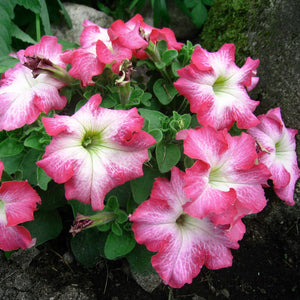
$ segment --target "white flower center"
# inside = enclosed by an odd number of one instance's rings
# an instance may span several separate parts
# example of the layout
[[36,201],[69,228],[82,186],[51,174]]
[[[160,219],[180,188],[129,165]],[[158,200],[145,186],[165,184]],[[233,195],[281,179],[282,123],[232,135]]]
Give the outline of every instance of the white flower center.
[[6,225],[7,221],[5,210],[5,205],[4,201],[0,199],[0,218],[1,224],[3,221]]
[[212,187],[222,191],[229,191],[230,189],[229,185],[228,187],[228,181],[227,183],[226,178],[225,176],[223,171],[222,173],[222,168],[220,167],[212,167],[212,168],[209,175],[209,183]]

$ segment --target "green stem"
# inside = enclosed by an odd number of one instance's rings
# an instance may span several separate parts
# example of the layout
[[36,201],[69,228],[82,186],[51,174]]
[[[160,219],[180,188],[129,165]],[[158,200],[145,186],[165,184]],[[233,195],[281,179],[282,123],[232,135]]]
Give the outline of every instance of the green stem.
[[41,29],[40,22],[40,18],[39,14],[36,14],[36,40],[39,42],[41,38]]
[[129,102],[130,94],[131,94],[130,83],[127,83],[123,86],[119,85],[120,100],[122,107],[125,108],[125,105]]

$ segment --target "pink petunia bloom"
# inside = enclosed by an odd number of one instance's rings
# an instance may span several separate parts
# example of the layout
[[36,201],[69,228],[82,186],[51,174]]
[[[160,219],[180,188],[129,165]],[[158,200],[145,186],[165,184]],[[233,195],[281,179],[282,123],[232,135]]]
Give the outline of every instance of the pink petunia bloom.
[[[10,181],[8,182],[3,182],[0,188],[0,249],[7,251],[15,250],[19,248],[23,249],[32,247],[35,243],[35,239],[32,239],[28,230],[25,227],[17,225],[24,222],[34,220],[33,212],[36,210],[36,203],[41,203],[40,198],[34,189],[25,181]],[[3,167],[3,163],[0,161],[0,175],[2,175]]]
[[109,31],[111,38],[114,36],[114,37],[118,37],[119,41],[119,44],[124,47],[126,47],[133,50],[142,49],[146,48],[148,46],[148,42],[140,35],[140,29],[143,23],[143,17],[138,14],[125,23],[121,20],[118,20],[111,24]]
[[245,64],[240,68],[234,63],[235,46],[232,44],[225,44],[216,52],[210,53],[198,46],[195,49],[191,59],[193,63],[177,71],[180,78],[174,84],[179,93],[185,96],[190,103],[191,112],[196,113],[199,123],[203,125],[209,125],[219,130],[226,128],[229,130],[236,120],[238,128],[248,128],[256,126],[259,122],[253,112],[260,102],[250,99],[246,89],[253,89],[258,81],[258,77],[255,77],[256,71],[259,64],[259,60],[247,59]]
[[81,34],[80,39],[81,47],[77,49],[64,52],[62,59],[73,66],[68,73],[73,77],[81,80],[83,86],[94,84],[92,77],[102,73],[106,65],[112,64],[112,69],[115,73],[119,73],[119,67],[122,63],[124,59],[131,59],[132,55],[132,50],[127,47],[122,46],[119,42],[119,38],[112,33],[114,32],[109,32],[109,29],[101,27],[86,19],[83,23],[84,28]]
[[[43,36],[40,42],[23,50],[17,51],[17,56],[20,61],[13,69],[8,69],[2,76],[0,83],[0,130],[12,130],[34,122],[38,117],[41,112],[47,113],[53,109],[59,110],[65,107],[67,102],[65,97],[59,95],[59,90],[66,85],[66,83],[53,77],[46,72],[38,73],[42,70],[37,69],[37,62],[43,60],[49,64],[46,66],[57,70],[55,66],[67,74],[64,69],[66,64],[59,58],[62,51],[62,46],[57,43],[57,37]],[[31,67],[37,72],[35,79],[31,70],[22,64],[32,65],[36,65]]]
[[272,175],[271,178],[273,181],[274,189],[279,198],[285,201],[286,205],[294,205],[294,192],[295,184],[299,178],[300,174],[297,162],[295,134],[296,135],[298,130],[286,128],[281,116],[280,107],[269,110],[266,114],[258,116],[260,123],[256,127],[248,129],[248,133],[256,139],[260,148],[259,161],[265,164],[269,169]]
[[[163,40],[167,42],[167,45],[168,49],[174,49],[178,51],[182,48],[183,44],[184,43],[177,42],[174,32],[171,29],[167,28],[159,29],[151,26],[143,22],[142,22],[140,26],[140,35],[147,41],[151,41],[155,46],[159,41]],[[134,56],[140,59],[145,59],[149,58],[148,54],[146,53],[144,49],[138,49],[133,52]]]
[[171,180],[169,181],[165,178],[157,178],[154,183],[150,198],[139,206],[130,218],[133,223],[132,229],[134,232],[136,241],[141,244],[145,244],[149,251],[159,252],[152,257],[151,262],[154,268],[166,283],[172,287],[177,288],[181,287],[186,283],[191,283],[192,279],[198,275],[203,265],[210,269],[217,269],[232,266],[232,256],[229,248],[237,249],[239,246],[237,242],[229,240],[226,234],[226,230],[221,227],[215,226],[213,222],[207,217],[200,219],[192,217],[185,209],[185,204],[189,201],[184,192],[184,173],[174,166],[171,171]]
[[94,76],[100,75],[103,71],[105,67],[105,63],[99,61],[97,57],[96,48],[96,44],[99,39],[101,39],[104,41],[109,41],[109,37],[107,33],[107,29],[101,27],[87,20],[85,20],[82,24],[84,28],[80,36],[80,41],[81,47],[77,49],[65,51],[61,56],[62,60],[72,66],[70,70],[69,69],[69,74],[75,78],[81,80],[82,86],[93,85],[94,83],[92,79],[93,75]]
[[247,214],[260,212],[265,206],[266,201],[262,184],[266,184],[270,176],[270,172],[263,163],[256,164],[257,156],[255,145],[255,141],[250,135],[243,133],[239,136],[232,137],[226,130],[218,131],[211,127],[202,127],[195,130],[191,129],[180,131],[177,135],[177,139],[184,139],[184,153],[190,157],[197,160],[192,167],[186,170],[186,182],[185,191],[187,195],[192,200],[185,204],[184,208],[187,213],[198,218],[209,216],[213,219],[216,224],[230,224],[234,223]]
[[37,78],[33,78],[31,70],[19,63],[17,63],[13,69],[8,69],[2,76],[0,83],[0,130],[6,130],[8,131],[20,128],[26,124],[31,124],[37,119],[41,112],[47,113],[53,109],[59,110],[65,107],[67,101],[65,97],[59,95],[59,89],[66,85],[64,83],[47,74],[40,74]]
[[23,63],[27,61],[27,57],[29,56],[31,57],[38,56],[42,58],[45,58],[51,61],[53,63],[65,69],[66,65],[62,60],[60,56],[62,53],[62,45],[58,43],[57,42],[57,38],[53,36],[43,36],[40,41],[40,42],[34,45],[30,46],[24,50],[21,50],[17,52],[17,56],[21,63]]
[[100,95],[94,95],[85,105],[72,116],[61,116],[57,115],[53,118],[42,118],[47,133],[54,137],[47,147],[42,160],[36,163],[57,183],[65,183],[65,195],[67,199],[76,199],[84,203],[90,203],[94,210],[102,210],[104,206],[103,201],[106,194],[113,188],[129,180],[143,176],[142,165],[148,158],[148,148],[156,142],[152,136],[141,130],[144,120],[138,113],[136,108],[127,111],[106,109],[99,106],[101,99]]

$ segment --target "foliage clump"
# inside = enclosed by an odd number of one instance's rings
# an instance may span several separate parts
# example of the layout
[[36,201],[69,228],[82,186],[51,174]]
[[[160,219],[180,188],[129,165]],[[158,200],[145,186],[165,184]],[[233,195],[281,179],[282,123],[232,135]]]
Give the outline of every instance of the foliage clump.
[[249,27],[249,12],[252,6],[252,0],[215,0],[208,14],[208,18],[205,23],[200,37],[200,42],[201,46],[209,51],[216,51],[225,43],[234,43],[236,46],[236,61],[237,65],[242,65],[244,62],[244,57],[250,56],[249,49],[247,49],[248,40],[247,31]]

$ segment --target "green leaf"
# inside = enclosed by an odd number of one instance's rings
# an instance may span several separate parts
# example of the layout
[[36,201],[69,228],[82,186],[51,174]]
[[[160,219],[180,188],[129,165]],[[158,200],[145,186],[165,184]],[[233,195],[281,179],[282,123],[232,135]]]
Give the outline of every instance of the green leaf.
[[29,222],[24,223],[24,226],[30,231],[32,238],[37,238],[36,245],[37,246],[42,244],[49,240],[56,238],[60,233],[63,228],[61,218],[57,210],[49,211],[39,210],[34,213],[34,220]]
[[38,133],[32,132],[24,141],[24,145],[31,148],[44,151],[45,149],[45,145],[40,142],[40,139],[43,138],[43,135]]
[[15,58],[5,55],[6,56],[1,56],[0,59],[0,73],[4,73],[7,69],[12,68],[20,61]]
[[187,8],[192,8],[196,5],[198,4],[199,0],[184,0],[184,4],[185,4]]
[[106,195],[106,199],[108,199],[112,196],[115,196],[117,199],[119,207],[123,208],[125,209],[128,201],[131,196],[131,191],[129,182],[127,182],[113,189]]
[[152,266],[151,262],[151,258],[155,253],[148,251],[146,247],[143,245],[136,244],[135,248],[130,253],[126,255],[126,259],[127,259],[130,265],[131,270],[138,273],[142,274],[146,274],[155,272]]
[[38,185],[42,190],[46,191],[48,187],[48,183],[53,179],[47,175],[44,170],[39,167],[37,167],[37,181]]
[[[158,143],[163,139],[163,134],[161,130],[156,128],[157,129],[153,129],[148,132],[150,134],[155,138],[157,144]],[[154,144],[153,146],[155,146]]]
[[72,22],[70,17],[64,6],[61,2],[62,1],[58,0],[57,1],[61,9],[65,19],[69,28],[72,29]]
[[162,113],[158,111],[140,108],[141,109],[138,109],[139,114],[147,120],[148,120],[148,128],[145,130],[151,130],[157,128],[161,128],[162,126],[162,120],[166,119],[167,117]]
[[42,152],[34,149],[30,149],[24,156],[20,166],[20,170],[22,170],[24,178],[28,180],[30,184],[35,185],[37,185],[37,167],[36,163]]
[[118,223],[114,222],[115,223],[112,223],[111,229],[114,234],[118,236],[121,236],[123,233],[123,231]]
[[183,67],[181,65],[178,61],[176,61],[172,63],[171,68],[172,72],[174,77],[179,77],[178,73],[176,72]]
[[167,83],[163,78],[159,79],[155,82],[153,87],[153,91],[156,97],[157,97],[161,104],[166,105],[168,105],[173,99],[177,93],[177,91],[173,85],[174,84]]
[[41,5],[39,0],[17,0],[17,4],[24,7],[29,10],[30,10],[36,14],[39,14],[41,10]]
[[53,181],[51,181],[48,185],[47,191],[42,190],[38,190],[38,192],[42,200],[41,209],[44,210],[52,211],[56,209],[57,208],[62,207],[67,204],[67,201],[64,196],[64,189],[63,185],[58,184]]
[[11,35],[16,38],[24,42],[31,44],[36,44],[37,42],[30,36],[22,30],[19,27],[12,23],[11,26]]
[[57,42],[63,46],[63,50],[62,48],[63,51],[68,50],[72,50],[79,47],[81,45],[76,44],[78,43],[74,43],[64,40],[57,40]]
[[44,30],[46,35],[52,35],[52,32],[49,17],[46,1],[44,0],[39,0],[40,5],[41,7],[40,12],[40,16],[43,24]]
[[171,49],[167,50],[164,54],[163,53],[162,60],[167,66],[171,64],[174,59],[178,56],[178,52],[174,49]]
[[71,205],[73,212],[74,217],[76,217],[78,213],[82,214],[83,215],[93,215],[95,212],[89,204],[85,204],[77,200],[70,200],[69,202]]
[[150,101],[152,97],[152,94],[147,92],[145,93],[144,93],[141,99],[141,103],[145,106],[149,107],[151,105],[151,101]]
[[[3,37],[0,32],[0,57],[1,56],[6,56],[11,52],[10,47],[10,41],[5,41],[5,36]],[[3,27],[0,23],[0,31],[1,33],[3,28]],[[6,30],[3,30],[3,34],[5,31]]]
[[143,170],[144,175],[141,177],[134,179],[130,181],[131,188],[134,201],[138,204],[140,204],[146,200],[149,196],[151,192],[154,181],[154,179],[160,176],[160,174],[158,170],[145,166],[144,165]]
[[24,148],[24,147],[23,143],[14,138],[8,137],[0,143],[0,157],[5,157],[14,156],[22,152]]
[[14,9],[16,5],[17,0],[2,0],[0,3],[0,10],[5,11],[6,11],[6,12],[10,18],[11,19],[15,18],[14,17]]
[[213,4],[214,0],[202,0],[202,1],[205,5],[210,6]]
[[159,170],[163,173],[168,172],[171,168],[177,164],[181,157],[181,152],[179,146],[174,144],[169,144],[159,143],[156,147],[156,158]]
[[87,99],[83,99],[78,102],[77,103],[75,107],[75,113],[77,111],[89,101]]
[[232,127],[229,131],[229,132],[231,135],[232,136],[240,136],[242,132],[247,132],[245,131],[247,130],[238,128],[236,122],[235,122]]
[[24,155],[24,153],[21,153],[14,156],[6,157],[1,157],[0,155],[0,160],[3,162],[5,170],[8,174],[12,174],[16,172],[19,168],[19,164],[20,165]]
[[120,98],[119,93],[115,92],[111,92],[113,93],[109,93],[109,95],[105,96],[102,101],[100,105],[101,107],[108,108],[114,107],[120,100]]
[[205,21],[207,17],[207,10],[205,6],[200,2],[192,9],[191,15],[193,23],[199,28],[202,26]]
[[120,224],[121,224],[125,223],[128,219],[128,216],[126,212],[122,210],[119,210],[117,213],[117,217],[116,221]]
[[110,196],[108,200],[106,205],[113,211],[114,211],[118,210],[119,206],[118,200],[116,196]]
[[166,64],[165,63],[161,61],[162,62],[154,62],[155,67],[160,70],[164,69],[166,66]]
[[192,167],[192,166],[194,163],[196,161],[191,158],[187,156],[185,156],[184,159],[184,166],[186,169]]
[[124,231],[122,235],[120,236],[117,235],[112,232],[110,232],[107,238],[104,249],[104,253],[106,257],[107,258],[112,260],[118,258],[127,254],[132,251],[132,250],[135,246],[136,242],[131,233],[129,232]]
[[83,265],[87,267],[92,267],[96,265],[101,259],[104,255],[104,247],[107,237],[107,233],[101,233],[94,228],[90,228],[92,229],[85,230],[81,232],[71,239],[71,248],[74,255],[77,261],[78,261]]

